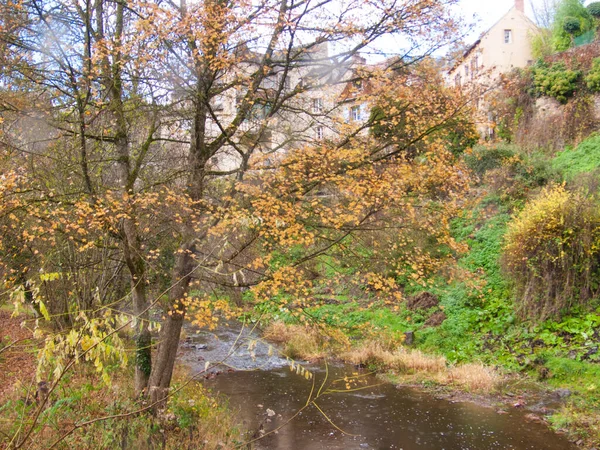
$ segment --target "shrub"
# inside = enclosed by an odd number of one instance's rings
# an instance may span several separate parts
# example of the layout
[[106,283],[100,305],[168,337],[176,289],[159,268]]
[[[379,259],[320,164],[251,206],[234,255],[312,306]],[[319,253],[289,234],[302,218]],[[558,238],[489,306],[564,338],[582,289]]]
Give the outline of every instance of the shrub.
[[550,66],[543,63],[539,63],[533,68],[534,84],[537,93],[555,98],[564,104],[573,94],[577,86],[576,83],[581,73],[567,68],[564,63],[557,63]]
[[563,24],[563,28],[566,32],[570,34],[574,34],[581,30],[581,24],[578,18],[574,17],[566,17],[564,20]]
[[586,9],[581,0],[562,0],[558,2],[554,15],[552,27],[552,42],[555,51],[563,51],[571,47],[573,43],[573,36],[578,36],[593,28],[594,24],[593,18],[588,10]]
[[600,278],[600,209],[583,191],[567,191],[563,185],[556,185],[543,190],[539,196],[528,204],[523,210],[509,225],[505,238],[503,257],[503,264],[505,271],[515,284],[517,313],[523,318],[542,320],[551,317],[556,317],[569,308],[590,299],[598,289]]
[[540,59],[553,54],[554,50],[552,46],[552,34],[550,30],[542,28],[536,33],[531,37],[531,45],[532,55],[535,60]]
[[592,67],[586,76],[585,79],[586,84],[589,89],[594,92],[600,92],[600,58],[595,58],[593,61]]
[[464,155],[463,159],[467,166],[475,173],[480,176],[488,171],[502,166],[504,162],[515,156],[515,147],[511,145],[499,144],[491,147],[479,145],[474,147],[472,151]]
[[587,7],[588,12],[594,17],[596,18],[600,18],[600,2],[592,2],[594,3],[590,3]]

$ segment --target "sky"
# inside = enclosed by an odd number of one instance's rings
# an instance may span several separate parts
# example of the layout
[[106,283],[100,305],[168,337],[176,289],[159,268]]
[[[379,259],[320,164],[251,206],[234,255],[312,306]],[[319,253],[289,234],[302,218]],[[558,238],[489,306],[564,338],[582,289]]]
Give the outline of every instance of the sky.
[[[492,26],[515,4],[514,0],[459,0],[454,12],[455,16],[462,17],[464,22],[464,31],[467,32],[469,26],[472,26],[472,31],[464,37],[465,44],[470,44],[476,41],[482,33],[488,30]],[[397,50],[405,47],[405,43],[401,37],[390,36],[381,39],[374,47],[378,49],[371,54],[364,54],[369,62],[373,63],[381,61],[385,57],[397,55]],[[526,13],[533,21],[532,5],[539,5],[552,0],[525,0],[526,9]],[[447,51],[447,48],[443,48],[433,54],[440,56],[444,55]],[[383,51],[383,55],[377,53],[377,51]]]
[[[460,13],[467,21],[475,21],[475,37],[488,29],[506,13],[514,4],[514,0],[460,0]],[[525,0],[526,12],[529,17],[533,19],[531,11],[530,0]]]
[[[475,30],[473,34],[474,41],[480,34],[488,29],[508,11],[514,4],[514,0],[460,0],[459,4],[461,14],[470,21],[475,17],[476,23]],[[539,6],[544,3],[544,0],[525,0],[526,9],[526,13],[533,21],[532,6]],[[586,4],[590,3],[590,0],[583,2]]]
[[[454,12],[456,16],[464,18],[464,31],[467,32],[470,25],[472,31],[464,37],[464,44],[470,44],[474,42],[479,38],[481,34],[489,29],[507,12],[514,6],[515,0],[459,0]],[[404,49],[406,44],[401,37],[397,37],[389,36],[382,39],[373,47],[377,49],[370,54],[367,51],[364,55],[370,63],[378,62],[387,57],[397,55],[403,53],[398,53],[398,49]],[[533,8],[536,7],[539,11],[543,10],[542,5],[550,3],[557,0],[525,0],[525,11],[529,18],[535,22]],[[446,47],[434,52],[434,55],[443,56],[447,51]],[[588,4],[595,0],[585,0],[583,4]]]

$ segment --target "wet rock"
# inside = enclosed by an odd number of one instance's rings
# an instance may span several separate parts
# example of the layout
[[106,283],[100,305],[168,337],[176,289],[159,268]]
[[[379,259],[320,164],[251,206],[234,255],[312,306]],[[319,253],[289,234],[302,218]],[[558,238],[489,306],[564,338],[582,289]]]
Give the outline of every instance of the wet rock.
[[567,398],[567,397],[571,396],[572,392],[568,389],[557,389],[554,393],[555,396],[561,399]]
[[436,306],[439,304],[439,300],[437,296],[428,292],[423,292],[410,297],[406,301],[406,305],[408,309],[413,310],[424,309],[428,309]]
[[517,408],[523,407],[526,404],[524,400],[521,399],[511,405],[514,407]]
[[445,313],[443,311],[440,311],[436,312],[426,320],[424,324],[425,326],[436,327],[442,324],[447,317]]
[[532,410],[541,414],[546,415],[550,414],[552,412],[548,407],[541,405],[536,405],[536,406],[529,408]]
[[508,412],[504,410],[501,409],[497,411],[496,410],[497,414],[503,415],[508,414]]
[[600,347],[596,346],[591,348],[583,355],[583,359],[590,359],[592,356],[597,354],[599,350],[599,348]]
[[196,350],[203,350],[207,349],[208,346],[205,344],[196,344],[195,347]]
[[544,421],[544,419],[537,415],[532,413],[531,413],[524,415],[524,419],[528,422],[539,423],[543,423]]

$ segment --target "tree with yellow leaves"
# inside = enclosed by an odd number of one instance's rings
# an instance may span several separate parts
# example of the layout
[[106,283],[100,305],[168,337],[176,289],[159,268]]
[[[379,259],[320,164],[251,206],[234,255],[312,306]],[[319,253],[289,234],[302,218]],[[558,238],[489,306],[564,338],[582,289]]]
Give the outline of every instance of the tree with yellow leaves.
[[[409,274],[418,280],[460,249],[449,236],[448,223],[469,180],[448,145],[448,126],[469,113],[459,93],[445,89],[424,56],[448,42],[456,25],[448,9],[455,1],[409,0],[400,4],[386,0],[352,1],[348,3],[265,0],[256,3],[214,0],[192,3],[120,1],[76,3],[29,0],[5,6],[21,21],[8,27],[5,14],[1,38],[11,69],[3,71],[3,93],[27,99],[14,107],[4,125],[5,174],[21,170],[22,184],[5,183],[3,215],[15,241],[3,241],[3,258],[9,287],[42,285],[35,297],[54,315],[72,318],[61,326],[73,327],[82,309],[104,321],[107,310],[132,315],[109,324],[114,331],[129,320],[136,323],[136,388],[159,404],[167,398],[182,327],[187,314],[202,324],[212,323],[211,313],[224,305],[213,294],[217,288],[235,292],[252,287],[256,302],[282,302],[299,316],[315,297],[314,261],[349,252],[356,241],[372,241],[374,259],[381,259],[387,273],[366,270],[364,280],[378,290],[393,291],[397,274]],[[358,55],[389,33],[402,36],[406,45],[400,56],[368,69]],[[352,101],[368,109],[378,105],[389,114],[360,120],[346,119],[347,99],[341,93],[351,85]],[[160,307],[163,316],[156,354],[151,358],[151,308]],[[416,236],[424,237],[449,248],[444,257],[429,252]],[[402,137],[394,132],[375,135],[367,131],[384,119],[393,131],[402,120]],[[96,337],[82,332],[73,344],[90,346]],[[8,245],[27,261],[15,267]],[[60,274],[52,279],[39,279],[39,271]],[[78,323],[92,327],[87,316]],[[285,261],[274,262],[283,253]]]

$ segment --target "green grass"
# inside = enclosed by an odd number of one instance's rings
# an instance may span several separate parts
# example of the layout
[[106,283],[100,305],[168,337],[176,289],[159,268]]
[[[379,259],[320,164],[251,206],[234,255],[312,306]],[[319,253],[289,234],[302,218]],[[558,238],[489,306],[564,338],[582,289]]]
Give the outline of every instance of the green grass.
[[600,135],[596,134],[589,137],[578,145],[576,148],[567,148],[562,152],[558,153],[552,162],[553,167],[562,173],[567,182],[573,180],[577,175],[593,171],[600,168]]

